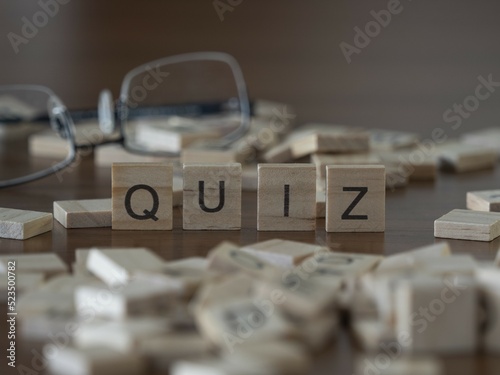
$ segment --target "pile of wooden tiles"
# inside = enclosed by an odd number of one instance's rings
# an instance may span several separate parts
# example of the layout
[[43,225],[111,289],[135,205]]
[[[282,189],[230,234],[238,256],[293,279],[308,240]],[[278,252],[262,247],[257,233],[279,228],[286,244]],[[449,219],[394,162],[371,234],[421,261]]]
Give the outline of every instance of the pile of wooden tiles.
[[[18,299],[16,308],[19,331],[24,340],[40,340],[46,343],[41,352],[31,351],[46,362],[51,373],[66,375],[72,373],[94,375],[162,373],[177,375],[215,374],[230,375],[271,374],[310,374],[317,353],[330,346],[344,322],[366,353],[356,363],[357,375],[373,372],[384,374],[443,374],[438,355],[473,353],[479,350],[497,355],[500,351],[500,321],[495,317],[500,305],[500,252],[495,262],[478,262],[468,255],[452,255],[448,244],[444,242],[387,257],[365,254],[334,252],[320,246],[276,239],[240,247],[226,241],[210,251],[206,258],[188,258],[167,262],[146,248],[94,248],[77,250],[72,275],[58,256],[51,254],[0,255],[0,274],[7,280],[9,262],[15,262]],[[340,319],[347,312],[349,319]]]

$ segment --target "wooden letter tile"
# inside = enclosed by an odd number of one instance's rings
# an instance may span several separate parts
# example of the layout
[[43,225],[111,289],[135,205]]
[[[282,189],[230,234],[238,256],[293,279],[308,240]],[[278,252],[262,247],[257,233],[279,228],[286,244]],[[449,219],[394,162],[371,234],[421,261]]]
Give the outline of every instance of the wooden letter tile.
[[92,200],[57,201],[55,201],[53,207],[55,220],[59,221],[65,228],[83,228],[106,227],[111,227],[111,199],[94,199]]
[[241,163],[229,163],[227,164],[184,164],[183,227],[186,230],[241,230],[241,184],[242,174]]
[[311,164],[259,164],[258,169],[258,187],[257,230],[262,231],[310,231],[315,230],[316,224],[316,173],[315,166]]
[[434,233],[435,237],[456,239],[482,241],[491,241],[500,235],[500,213],[490,212],[471,211],[460,209],[455,209],[444,215],[434,222]]
[[471,210],[482,211],[500,212],[500,190],[487,190],[485,191],[479,191],[467,192],[466,200],[467,208]]
[[327,166],[327,181],[326,232],[383,232],[385,228],[385,167],[377,165],[337,165],[335,166]]
[[150,250],[145,248],[109,248],[105,249],[99,248],[94,248],[89,251],[87,262],[87,268],[95,275],[109,285],[113,285],[117,283],[127,283],[139,271],[161,272],[164,263],[163,259],[158,256]]
[[171,230],[173,225],[172,210],[172,195],[173,169],[171,165],[149,163],[115,163],[112,168],[112,229],[133,230]]
[[1,255],[0,258],[0,273],[7,273],[10,260],[16,262],[16,272],[37,273],[42,273],[47,278],[60,274],[65,274],[68,270],[68,268],[58,255],[53,253],[45,253],[41,254],[23,254]]
[[0,238],[24,240],[52,230],[53,221],[51,213],[40,212],[5,208],[0,208]]

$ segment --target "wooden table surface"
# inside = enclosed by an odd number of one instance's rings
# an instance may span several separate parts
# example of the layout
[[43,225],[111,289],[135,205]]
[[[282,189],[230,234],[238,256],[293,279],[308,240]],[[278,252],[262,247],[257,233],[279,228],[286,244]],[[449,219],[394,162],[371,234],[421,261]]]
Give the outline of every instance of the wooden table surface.
[[[435,127],[442,127],[450,138],[463,132],[498,124],[500,92],[494,92],[456,131],[443,121],[443,113],[455,103],[474,93],[478,77],[491,75],[500,82],[500,50],[498,46],[500,2],[457,2],[450,0],[435,2],[402,2],[404,10],[348,64],[339,47],[341,42],[353,43],[354,27],[363,27],[372,19],[371,12],[387,8],[387,0],[369,2],[276,0],[272,2],[244,1],[220,20],[211,1],[151,0],[142,2],[122,0],[96,1],[73,1],[65,5],[16,52],[7,36],[11,32],[22,35],[23,17],[30,19],[40,10],[38,2],[4,1],[0,14],[0,83],[38,83],[52,87],[71,108],[94,107],[100,90],[109,86],[116,96],[123,75],[133,67],[156,58],[190,51],[213,50],[230,52],[240,61],[252,96],[290,103],[297,109],[299,122],[318,121],[414,131],[428,138]],[[0,254],[44,252],[56,252],[68,263],[73,261],[75,248],[94,246],[147,246],[168,259],[204,254],[223,239],[245,244],[277,237],[326,245],[335,250],[388,255],[435,242],[432,221],[454,208],[464,208],[466,191],[496,188],[500,185],[500,170],[461,174],[440,174],[435,183],[412,183],[409,187],[387,192],[386,232],[379,234],[327,234],[321,219],[315,232],[256,232],[256,193],[243,193],[243,230],[235,232],[182,231],[181,210],[175,210],[174,230],[170,232],[121,232],[107,228],[67,230],[55,222],[53,231],[25,241],[0,240]],[[110,168],[95,168],[90,158],[60,181],[55,176],[19,187],[0,190],[0,207],[50,211],[54,200],[104,198],[111,196]],[[330,350],[319,355],[314,374],[352,374],[352,359],[356,352],[350,336],[342,331]],[[484,374],[498,375],[500,369],[499,359],[482,356],[445,358],[446,375]],[[478,259],[493,259],[500,244],[498,239],[492,242],[450,241],[454,253],[471,253]],[[0,319],[0,353],[6,353],[6,321]],[[18,363],[32,368],[29,344],[18,358]],[[2,354],[0,373],[18,373],[7,368]]]
[[[274,238],[281,238],[325,245],[336,251],[389,255],[439,241],[433,237],[433,220],[452,209],[465,207],[465,195],[467,191],[492,188],[500,185],[500,169],[463,174],[441,174],[434,183],[412,183],[409,187],[387,192],[386,232],[373,234],[325,233],[323,219],[318,219],[316,232],[257,232],[256,227],[256,192],[243,192],[243,226],[241,231],[182,231],[182,210],[174,209],[174,231],[114,231],[109,228],[77,229],[66,229],[56,221],[52,231],[25,241],[0,239],[0,254],[53,252],[58,254],[69,264],[74,261],[74,249],[94,246],[143,246],[151,248],[166,260],[198,255],[203,256],[220,241],[229,240],[243,245]],[[72,172],[65,174],[62,183],[54,176],[18,187],[0,190],[0,207],[8,207],[46,211],[50,212],[54,200],[102,198],[110,197],[111,191],[110,168],[94,167],[92,158],[87,158]],[[343,330],[331,349],[320,355],[314,374],[352,374],[351,363],[356,351],[351,337]],[[445,360],[447,374],[457,375],[479,373],[497,375],[500,364],[500,360],[481,356],[468,358],[454,357]],[[478,259],[493,260],[500,245],[500,238],[491,242],[462,241],[456,240],[450,241],[453,252],[471,254]],[[30,343],[18,358],[18,364],[30,365],[32,358],[28,351],[34,347]],[[0,350],[6,349],[6,322],[1,321]]]

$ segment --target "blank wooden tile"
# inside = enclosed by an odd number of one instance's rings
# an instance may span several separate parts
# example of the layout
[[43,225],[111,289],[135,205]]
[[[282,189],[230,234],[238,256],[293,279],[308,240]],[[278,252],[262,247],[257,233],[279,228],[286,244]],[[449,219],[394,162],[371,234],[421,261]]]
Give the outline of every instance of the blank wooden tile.
[[59,274],[63,274],[68,272],[68,267],[57,254],[51,253],[41,253],[37,254],[22,254],[0,255],[0,273],[8,273],[9,261],[16,261],[16,272],[43,273],[47,279]]
[[74,334],[74,345],[80,349],[88,349],[98,347],[115,350],[119,352],[131,354],[136,351],[141,339],[146,339],[156,336],[160,336],[168,332],[170,329],[167,318],[158,317],[142,317],[118,321],[114,321],[95,319],[84,322],[82,322]]
[[52,214],[50,213],[22,210],[7,208],[0,208],[0,238],[14,239],[21,240],[25,240],[35,236],[52,230],[53,221]]
[[391,190],[403,187],[408,185],[409,181],[409,176],[400,172],[400,169],[396,166],[391,165],[386,167],[386,188]]
[[461,135],[461,141],[466,144],[471,145],[482,147],[490,148],[500,150],[500,130],[497,126],[483,129],[466,133]]
[[177,157],[162,157],[151,155],[136,154],[128,151],[122,146],[118,144],[105,144],[98,147],[94,150],[94,165],[101,167],[111,167],[113,163],[157,163],[170,161],[172,163],[180,159]]
[[439,277],[419,277],[408,280],[401,280],[396,290],[395,298],[398,302],[396,306],[396,335],[406,350],[413,352],[444,353],[450,354],[455,353],[473,353],[477,346],[477,292],[475,279],[467,277],[458,277],[445,280]]
[[316,224],[316,173],[314,165],[310,164],[258,164],[258,196],[257,219],[257,230],[262,231],[310,231],[315,230]]
[[[20,296],[25,293],[33,290],[37,288],[44,282],[45,276],[43,273],[16,272],[15,285],[15,290],[16,296]],[[6,306],[8,299],[8,291],[9,286],[8,281],[8,273],[0,273],[0,303],[4,303]]]
[[418,135],[414,133],[380,129],[369,129],[370,139],[370,148],[373,150],[395,150],[403,148],[407,148],[416,145],[419,139]]
[[327,232],[383,232],[385,228],[385,167],[377,165],[351,165],[327,166],[327,187],[326,218],[325,223]]
[[241,164],[237,163],[227,164],[184,164],[183,213],[183,230],[241,230]]
[[[174,292],[177,292],[177,288],[166,283],[156,282],[152,282],[148,280],[135,279],[118,289],[110,292],[103,291],[103,287],[91,286],[82,286],[76,289],[75,294],[75,303],[78,311],[79,306],[84,306],[94,311],[95,315],[107,319],[112,319],[117,320],[131,317],[150,316],[154,316],[166,313],[173,303],[173,298]],[[87,310],[84,314],[88,314]]]
[[51,374],[58,375],[78,374],[79,375],[139,375],[144,373],[147,368],[145,360],[136,353],[122,353],[106,348],[98,347],[81,350],[68,347],[58,348],[57,355],[48,356],[47,361],[48,368]]
[[494,168],[498,159],[498,151],[494,149],[462,143],[451,143],[441,146],[438,151],[441,169],[448,170],[452,170],[458,173]]
[[301,136],[295,137],[291,143],[292,154],[294,158],[298,158],[315,153],[331,153],[354,152],[361,152],[369,150],[369,136],[367,132],[342,129],[333,127],[330,129],[326,128],[322,130],[315,130],[305,131]]
[[460,209],[455,209],[444,215],[434,222],[434,233],[435,237],[466,240],[485,241],[491,241],[500,235],[500,213],[490,212],[471,211]]
[[247,252],[265,261],[278,267],[290,268],[301,263],[305,259],[313,255],[323,248],[320,246],[304,243],[279,239],[273,239],[266,241],[244,246],[240,250]]
[[66,228],[83,228],[106,227],[111,227],[111,214],[112,208],[111,199],[93,199],[91,200],[55,201],[53,205],[54,211],[54,219],[61,223]]
[[131,230],[171,230],[173,225],[172,208],[172,196],[173,170],[171,165],[148,163],[114,163],[112,169],[112,229]]
[[292,151],[290,145],[290,141],[286,140],[285,141],[273,147],[266,152],[262,157],[263,160],[268,163],[283,163],[292,161],[293,159]]
[[165,122],[170,120],[168,120],[161,119],[146,119],[137,121],[136,125],[136,130],[135,140],[141,147],[145,147],[149,150],[177,153],[180,153],[182,149],[196,141],[208,139],[215,139],[220,136],[219,132],[209,127],[194,123],[191,120],[178,118],[179,123],[173,123],[176,119],[172,118],[171,124]]
[[466,204],[468,209],[478,211],[483,211],[500,212],[500,190],[486,190],[480,191],[467,192],[466,199]]
[[144,248],[92,248],[88,254],[87,263],[87,269],[99,278],[109,285],[124,284],[130,281],[134,274],[140,271],[161,272],[164,263],[163,259],[148,249]]
[[482,267],[477,269],[476,276],[478,283],[478,287],[485,306],[485,330],[481,332],[481,340],[482,348],[488,353],[500,353],[500,321],[498,318],[498,311],[500,311],[500,269],[493,267]]
[[432,261],[440,257],[444,257],[448,258],[451,254],[450,248],[447,242],[441,242],[439,243],[417,248],[409,251],[396,254],[387,257],[381,261],[377,269],[377,272],[417,267],[423,261],[429,260]]
[[377,154],[381,161],[387,168],[390,168],[394,171],[391,173],[397,173],[400,177],[395,181],[403,180],[407,178],[411,181],[432,181],[436,179],[438,167],[437,156],[433,154],[429,154],[424,152],[417,147],[410,150],[405,150],[377,152]]
[[237,147],[222,147],[219,145],[205,141],[198,141],[181,150],[181,163],[187,164],[198,163],[240,163],[244,162],[244,154],[240,153]]
[[315,164],[318,176],[324,179],[326,178],[326,165],[364,165],[381,164],[381,161],[377,154],[371,153],[357,153],[355,154],[315,154],[311,156],[311,162]]

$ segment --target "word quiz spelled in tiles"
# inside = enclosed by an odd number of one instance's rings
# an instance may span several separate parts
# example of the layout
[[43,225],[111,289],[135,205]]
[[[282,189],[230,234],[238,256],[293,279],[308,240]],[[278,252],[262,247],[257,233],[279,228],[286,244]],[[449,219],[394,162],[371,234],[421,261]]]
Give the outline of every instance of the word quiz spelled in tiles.
[[115,163],[112,167],[112,229],[133,230],[171,230],[173,225],[172,214],[172,200],[173,166],[165,164],[145,163]]

